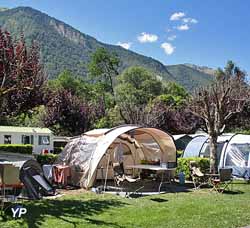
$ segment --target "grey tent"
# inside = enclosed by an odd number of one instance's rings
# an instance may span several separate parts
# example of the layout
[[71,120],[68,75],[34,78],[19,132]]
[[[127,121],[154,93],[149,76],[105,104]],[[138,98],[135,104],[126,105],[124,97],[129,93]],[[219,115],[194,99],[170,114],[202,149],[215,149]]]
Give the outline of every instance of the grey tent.
[[188,144],[193,138],[187,134],[181,134],[177,135],[173,135],[174,140],[175,144],[177,150],[185,150],[185,149]]
[[[224,134],[218,137],[217,146],[217,156],[219,163],[217,168],[233,168],[233,175],[239,177],[246,178],[250,178],[250,135],[238,134]],[[209,140],[207,135],[202,135],[194,138],[190,142],[187,146],[184,152],[183,156],[184,158],[191,157],[204,157],[209,158]]]

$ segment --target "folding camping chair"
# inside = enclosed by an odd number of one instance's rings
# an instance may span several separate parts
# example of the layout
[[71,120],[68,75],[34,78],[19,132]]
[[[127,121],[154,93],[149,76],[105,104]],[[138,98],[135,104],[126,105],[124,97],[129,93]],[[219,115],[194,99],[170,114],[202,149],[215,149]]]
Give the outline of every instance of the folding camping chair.
[[209,184],[208,183],[208,178],[205,174],[201,172],[200,167],[199,169],[194,161],[190,161],[190,168],[191,176],[194,186],[195,189],[199,189],[201,186]]
[[125,174],[123,164],[117,163],[113,163],[114,178],[115,182],[117,185],[118,186],[119,186],[121,182],[128,181],[130,183],[136,182],[139,179],[135,179],[130,177],[126,175]]
[[113,163],[114,179],[115,184],[118,186],[120,186],[120,182],[123,182],[125,179],[124,170],[121,165],[122,164],[117,163]]
[[138,178],[136,178],[136,179],[126,175],[124,172],[124,169],[123,164],[117,163],[113,163],[114,179],[115,185],[120,188],[120,192],[124,191],[125,192],[125,197],[129,198],[132,195],[140,194],[140,192],[139,191],[144,188],[144,186],[140,186],[140,187],[136,189],[131,192],[129,190],[131,189],[126,189],[125,184],[125,182],[132,183],[136,182],[140,179]]
[[223,193],[227,188],[228,190],[231,184],[233,179],[232,174],[232,168],[222,168],[220,169],[219,170],[219,178],[213,178],[211,179],[211,183],[213,186],[212,190],[216,190],[214,191],[219,192]]

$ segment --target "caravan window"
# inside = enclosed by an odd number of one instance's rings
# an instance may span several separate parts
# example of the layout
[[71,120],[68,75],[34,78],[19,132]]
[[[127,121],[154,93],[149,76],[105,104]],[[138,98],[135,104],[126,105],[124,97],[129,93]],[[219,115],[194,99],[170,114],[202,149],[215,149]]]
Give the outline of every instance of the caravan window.
[[39,145],[49,145],[50,143],[50,136],[39,136]]
[[33,144],[34,143],[34,139],[33,135],[22,135],[22,144]]
[[11,144],[11,135],[4,135],[4,144]]

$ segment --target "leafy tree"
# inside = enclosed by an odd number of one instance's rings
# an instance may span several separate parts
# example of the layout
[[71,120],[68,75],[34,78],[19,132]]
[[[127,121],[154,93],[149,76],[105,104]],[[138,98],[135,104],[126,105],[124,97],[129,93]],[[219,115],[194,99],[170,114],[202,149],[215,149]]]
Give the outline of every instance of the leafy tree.
[[234,115],[230,120],[229,122],[228,120],[226,126],[225,131],[230,132],[249,132],[250,126],[250,101],[247,101],[243,108],[243,111]]
[[[171,96],[174,101],[176,106],[180,106],[184,104],[185,102],[189,97],[190,96],[186,90],[181,86],[174,82],[169,82],[164,85],[163,92],[164,95]],[[162,98],[164,98],[163,96]]]
[[45,126],[52,128],[56,134],[63,135],[69,135],[71,136],[78,135],[90,129],[90,128],[95,121],[103,116],[103,107],[101,103],[97,106],[93,105],[87,101],[76,96],[71,94],[71,92],[64,90],[59,90],[49,95],[47,104],[46,105],[46,114],[44,117],[44,122]]
[[27,113],[31,109],[43,103],[43,87],[45,83],[46,79],[42,66],[40,62],[39,49],[37,44],[33,42],[30,48],[27,48],[25,42],[23,34],[18,42],[14,43],[9,32],[0,30],[0,118],[2,122],[4,118],[11,116],[16,116],[22,113]]
[[[198,125],[198,120],[192,114],[182,107],[184,103],[189,96],[185,89],[172,82],[164,83],[158,79],[154,74],[141,67],[130,67],[121,74],[118,79],[119,84],[116,88],[116,96],[117,104],[120,110],[120,114],[125,123],[136,124],[153,127],[157,127],[173,133],[179,133],[184,132],[189,133],[194,131]],[[192,124],[191,120],[195,120]]]
[[216,153],[217,143],[217,139],[220,134],[222,134],[228,121],[236,114],[242,112],[245,104],[249,99],[249,90],[248,86],[245,81],[245,73],[242,71],[231,62],[229,62],[225,68],[224,71],[220,70],[214,83],[211,85],[205,88],[198,89],[192,98],[191,98],[189,106],[191,111],[205,122],[205,126],[207,131],[209,135],[210,153],[210,171],[214,173],[216,172],[216,168],[218,164]]
[[137,67],[131,67],[127,69],[119,76],[118,80],[119,84],[116,88],[116,99],[118,103],[121,102],[131,102],[137,105],[143,105],[148,103],[148,102],[156,97],[161,94],[163,90],[163,86],[161,81],[157,80],[156,76],[155,75],[144,68],[135,66]]
[[57,90],[61,90],[63,89],[68,91],[73,95],[86,98],[86,99],[91,98],[91,91],[93,86],[88,83],[82,79],[75,76],[71,74],[71,72],[67,70],[66,70],[61,73],[60,73],[56,79],[52,80],[51,79],[48,83],[49,90],[55,91]]
[[43,120],[44,115],[46,115],[45,109],[44,105],[40,105],[28,111],[30,112],[26,113],[22,113],[17,116],[6,119],[6,122],[3,124],[6,125],[20,126],[31,127],[44,127]]
[[114,87],[113,85],[115,77],[118,75],[119,60],[117,56],[114,54],[109,53],[105,48],[98,48],[94,53],[91,58],[91,60],[88,66],[88,70],[92,79],[96,82],[100,83],[102,85],[105,92],[110,92],[113,96],[114,94]]

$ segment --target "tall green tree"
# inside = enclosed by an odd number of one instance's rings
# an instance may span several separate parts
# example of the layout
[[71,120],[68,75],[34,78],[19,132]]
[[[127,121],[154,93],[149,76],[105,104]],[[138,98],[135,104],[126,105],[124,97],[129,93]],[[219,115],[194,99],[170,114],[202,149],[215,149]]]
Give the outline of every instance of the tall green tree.
[[70,71],[66,70],[59,74],[57,78],[48,82],[48,89],[52,91],[58,90],[62,90],[63,89],[68,91],[73,95],[86,98],[91,98],[91,95],[92,85],[83,80],[84,79],[79,78],[71,73]]
[[162,83],[158,80],[154,74],[142,67],[134,66],[136,67],[131,67],[125,70],[118,78],[118,84],[115,89],[115,95],[116,103],[119,108],[121,117],[124,121],[126,123],[140,124],[145,121],[145,117],[147,112],[145,108],[149,102],[161,93],[162,89]]
[[114,81],[115,77],[119,74],[118,69],[119,65],[119,61],[118,57],[114,54],[109,52],[104,48],[98,48],[94,53],[91,58],[91,60],[88,66],[88,70],[91,77],[94,81],[99,83],[102,85],[105,92],[110,92],[113,96],[114,94]]
[[118,77],[118,81],[119,83],[117,87],[116,88],[116,99],[118,103],[126,102],[129,103],[133,103],[136,105],[144,105],[159,95],[162,94],[163,90],[163,85],[161,81],[157,79],[157,77],[152,73],[146,69],[142,67],[134,66],[136,67],[131,67],[127,69]]

